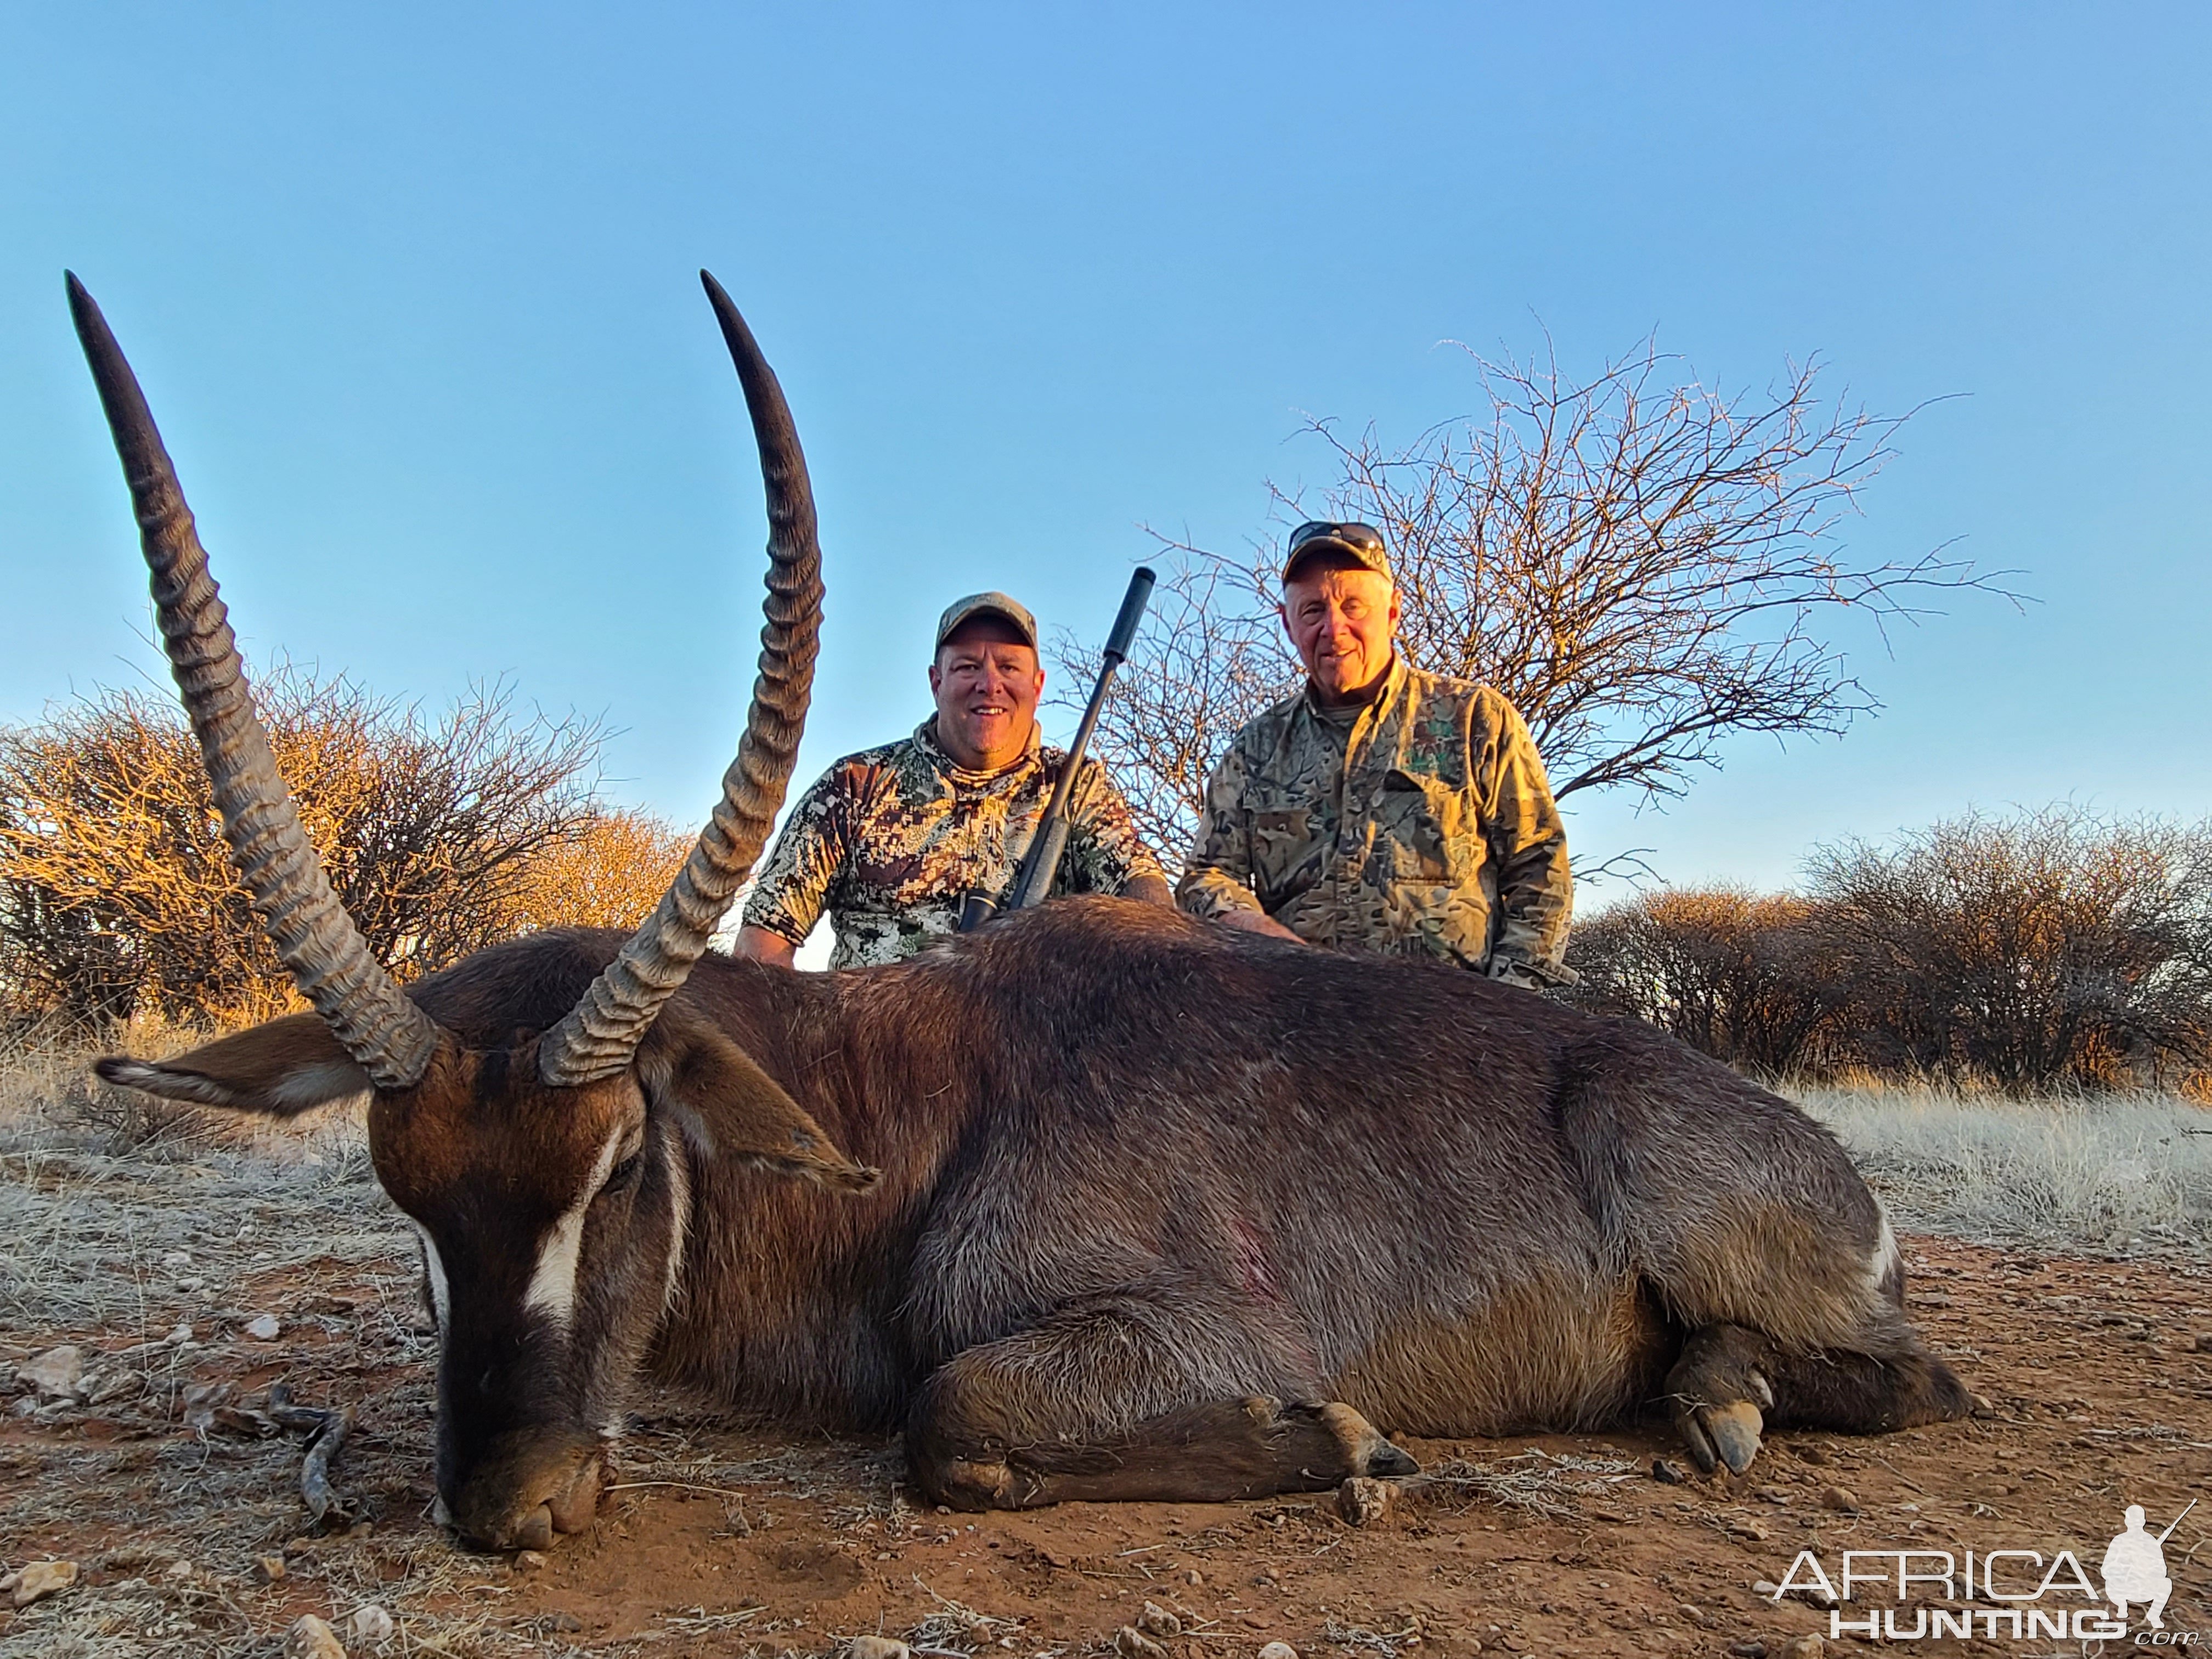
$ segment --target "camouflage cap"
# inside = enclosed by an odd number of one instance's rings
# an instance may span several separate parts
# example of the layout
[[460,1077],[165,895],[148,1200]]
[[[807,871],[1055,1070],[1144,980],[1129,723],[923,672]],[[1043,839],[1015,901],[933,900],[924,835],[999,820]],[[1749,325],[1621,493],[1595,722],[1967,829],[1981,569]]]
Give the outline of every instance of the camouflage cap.
[[936,630],[935,647],[941,647],[948,637],[966,621],[979,616],[995,616],[1009,623],[1032,649],[1037,648],[1037,630],[1034,617],[1026,608],[1003,592],[988,591],[958,599],[942,613]]
[[1370,526],[1355,522],[1309,521],[1295,528],[1288,541],[1280,579],[1287,584],[1299,565],[1316,555],[1331,554],[1395,581],[1395,577],[1381,533]]

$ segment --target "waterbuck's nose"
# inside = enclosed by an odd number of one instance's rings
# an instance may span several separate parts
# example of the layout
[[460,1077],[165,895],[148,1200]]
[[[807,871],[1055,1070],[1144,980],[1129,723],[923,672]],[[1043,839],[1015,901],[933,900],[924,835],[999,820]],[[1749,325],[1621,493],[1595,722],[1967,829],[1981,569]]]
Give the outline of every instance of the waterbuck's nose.
[[500,1447],[468,1474],[448,1505],[453,1525],[465,1542],[486,1550],[544,1549],[550,1546],[556,1533],[578,1533],[590,1524],[602,1486],[605,1465],[596,1442],[536,1436]]

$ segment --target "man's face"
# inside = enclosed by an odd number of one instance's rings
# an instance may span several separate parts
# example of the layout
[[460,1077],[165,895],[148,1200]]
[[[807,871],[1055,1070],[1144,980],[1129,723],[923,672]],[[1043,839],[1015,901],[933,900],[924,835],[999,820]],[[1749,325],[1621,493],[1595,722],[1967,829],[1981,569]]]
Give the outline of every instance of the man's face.
[[993,770],[1012,763],[1024,751],[1032,731],[1045,678],[1034,647],[1023,641],[1012,624],[994,617],[977,617],[962,624],[939,647],[928,677],[936,704],[939,741],[957,763],[972,769]]
[[1346,700],[1367,689],[1388,670],[1392,659],[1392,641],[1400,612],[1394,585],[1387,577],[1360,567],[1332,568],[1318,558],[1298,568],[1286,584],[1279,611],[1291,640],[1314,684],[1325,701]]

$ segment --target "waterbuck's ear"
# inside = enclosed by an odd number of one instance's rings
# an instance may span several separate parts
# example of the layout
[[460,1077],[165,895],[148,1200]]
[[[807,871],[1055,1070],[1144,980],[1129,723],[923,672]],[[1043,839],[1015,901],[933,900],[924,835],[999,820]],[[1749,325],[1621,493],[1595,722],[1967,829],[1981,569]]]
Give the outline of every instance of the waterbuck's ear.
[[100,1059],[94,1068],[104,1080],[173,1100],[283,1117],[371,1091],[367,1073],[344,1052],[319,1014],[302,1013],[281,1018],[162,1061],[145,1061],[119,1056]]
[[638,1054],[638,1072],[650,1093],[677,1117],[685,1133],[708,1156],[727,1157],[850,1193],[863,1193],[875,1185],[881,1171],[854,1164],[835,1145],[811,1116],[739,1047],[711,1024],[672,1008],[664,1012]]

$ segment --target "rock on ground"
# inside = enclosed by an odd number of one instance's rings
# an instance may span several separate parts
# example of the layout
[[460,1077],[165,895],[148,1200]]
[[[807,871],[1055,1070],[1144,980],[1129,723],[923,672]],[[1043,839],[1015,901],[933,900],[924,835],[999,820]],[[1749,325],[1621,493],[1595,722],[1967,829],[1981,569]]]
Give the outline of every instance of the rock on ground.
[[80,1568],[74,1560],[34,1562],[26,1566],[15,1577],[12,1596],[13,1605],[21,1609],[66,1589],[76,1583]]
[[318,1616],[304,1615],[291,1626],[285,1638],[282,1651],[284,1659],[345,1659],[345,1648],[331,1626]]
[[1340,1516],[1352,1526],[1367,1526],[1389,1516],[1396,1499],[1396,1489],[1382,1480],[1356,1475],[1345,1480],[1339,1488],[1337,1505]]
[[395,1622],[392,1614],[379,1604],[363,1604],[355,1611],[349,1622],[349,1634],[356,1644],[380,1647],[395,1634]]
[[26,1386],[36,1390],[42,1398],[70,1398],[82,1392],[85,1369],[82,1349],[75,1344],[51,1347],[20,1366],[18,1378]]

